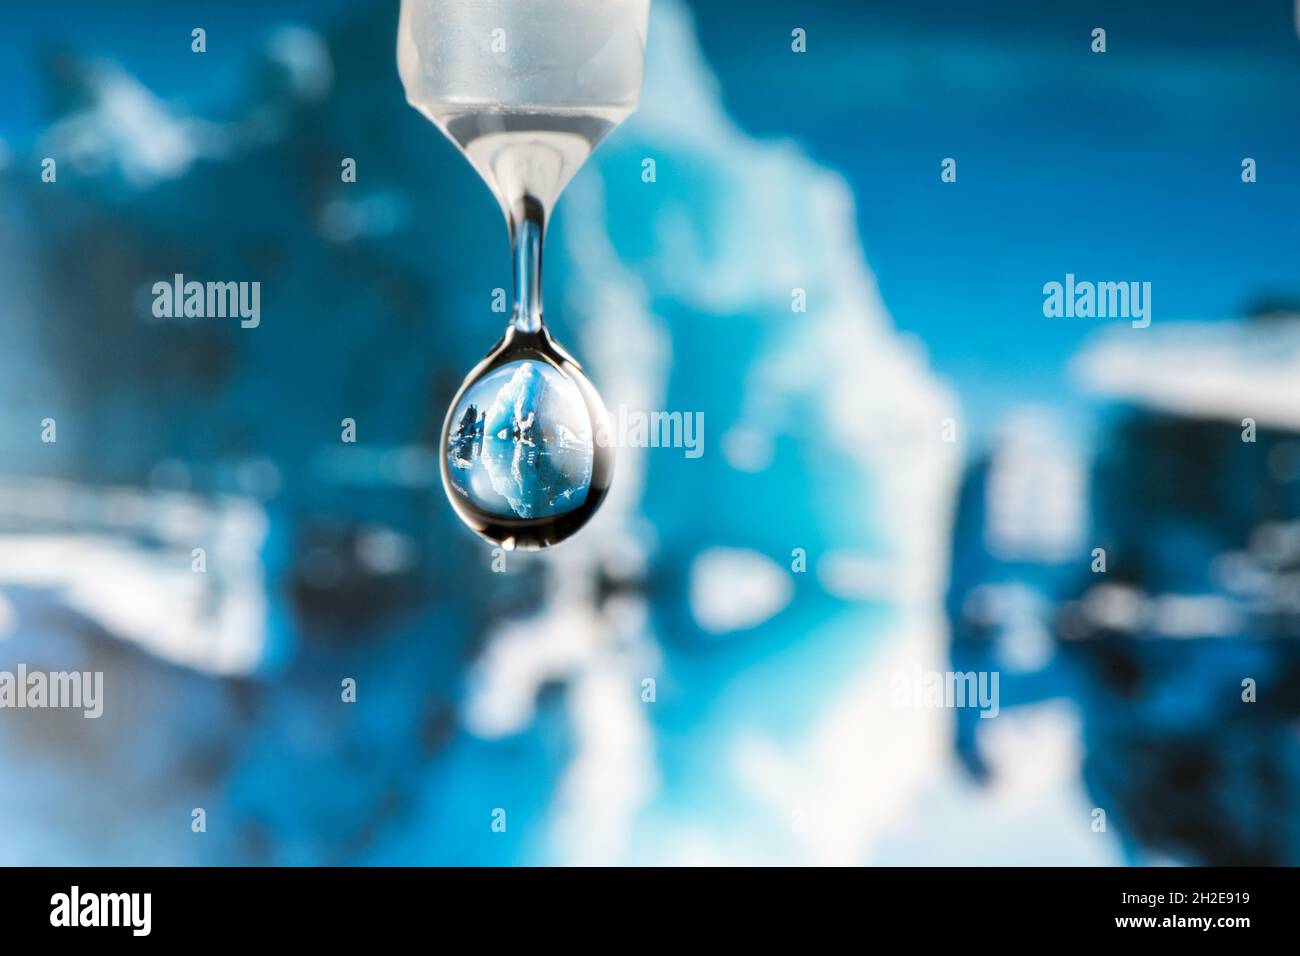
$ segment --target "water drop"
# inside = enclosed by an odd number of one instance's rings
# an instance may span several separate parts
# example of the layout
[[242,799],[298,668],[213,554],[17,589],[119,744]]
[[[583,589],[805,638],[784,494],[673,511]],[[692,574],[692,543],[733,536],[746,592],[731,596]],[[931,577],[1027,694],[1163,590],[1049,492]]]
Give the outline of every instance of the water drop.
[[544,326],[530,333],[512,325],[496,348],[469,374],[450,406],[442,434],[442,474],[448,497],[461,519],[481,536],[509,548],[537,549],[563,541],[587,523],[603,501],[613,476],[613,452],[602,439],[608,432],[607,415],[602,400],[577,363],[555,343]]

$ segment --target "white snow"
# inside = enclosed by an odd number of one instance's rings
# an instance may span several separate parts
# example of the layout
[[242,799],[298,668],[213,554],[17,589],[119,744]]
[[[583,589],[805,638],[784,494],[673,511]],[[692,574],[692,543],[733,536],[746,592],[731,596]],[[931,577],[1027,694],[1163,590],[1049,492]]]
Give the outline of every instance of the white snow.
[[[52,590],[64,605],[86,616],[115,636],[173,663],[212,673],[232,675],[252,672],[264,659],[268,613],[265,574],[259,553],[267,528],[264,510],[251,500],[232,498],[213,501],[177,493],[152,493],[123,488],[101,489],[44,479],[3,478],[0,483],[0,584]],[[193,571],[193,548],[205,549],[206,571]],[[51,529],[73,523],[81,530],[64,532]]]
[[1300,431],[1300,320],[1281,319],[1247,323],[1182,323],[1137,330],[1114,330],[1081,353],[1072,370],[1086,389],[1105,397],[1195,418],[1241,423],[1249,417],[1259,425]]
[[794,587],[789,573],[769,557],[753,550],[715,547],[707,549],[697,556],[691,568],[690,603],[694,617],[702,629],[715,634],[755,627],[775,615],[787,605],[793,596]]

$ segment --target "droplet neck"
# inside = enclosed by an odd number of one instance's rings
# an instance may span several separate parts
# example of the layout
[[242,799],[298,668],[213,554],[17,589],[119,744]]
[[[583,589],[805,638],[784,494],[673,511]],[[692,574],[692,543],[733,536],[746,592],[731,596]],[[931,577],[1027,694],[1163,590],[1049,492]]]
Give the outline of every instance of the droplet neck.
[[514,306],[512,325],[522,333],[536,333],[543,328],[542,299],[542,257],[546,220],[546,211],[541,201],[531,195],[525,194],[512,204],[508,215],[513,253],[514,281]]

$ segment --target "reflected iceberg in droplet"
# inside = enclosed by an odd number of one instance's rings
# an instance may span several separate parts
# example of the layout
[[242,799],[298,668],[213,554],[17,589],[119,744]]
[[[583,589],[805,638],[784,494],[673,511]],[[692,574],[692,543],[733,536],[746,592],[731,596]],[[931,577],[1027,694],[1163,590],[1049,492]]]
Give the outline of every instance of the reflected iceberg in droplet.
[[454,409],[446,448],[451,486],[478,509],[502,517],[529,519],[559,515],[580,507],[586,500],[593,472],[592,426],[589,411],[576,384],[559,370],[542,361],[524,360],[500,365],[466,388]]

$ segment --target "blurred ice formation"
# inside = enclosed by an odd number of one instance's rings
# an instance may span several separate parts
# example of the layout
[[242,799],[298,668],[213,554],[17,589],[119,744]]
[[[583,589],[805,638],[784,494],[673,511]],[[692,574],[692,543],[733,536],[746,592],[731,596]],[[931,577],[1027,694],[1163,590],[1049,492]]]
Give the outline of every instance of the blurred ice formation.
[[266,517],[257,502],[237,499],[209,500],[178,493],[151,493],[129,488],[96,489],[48,479],[0,478],[0,586],[11,591],[41,592],[113,637],[130,641],[171,662],[222,675],[249,674],[263,663],[269,609],[261,551],[266,537]]
[[[1105,811],[1132,862],[1167,860],[1214,864],[1281,864],[1300,859],[1300,739],[1294,733],[1300,710],[1287,688],[1300,674],[1300,454],[1300,326],[1293,317],[1275,315],[1242,322],[1158,327],[1135,334],[1102,336],[1075,364],[1085,386],[1107,402],[1089,450],[1088,482],[1050,480],[1049,454],[1022,461],[1015,449],[1025,436],[1019,429],[968,472],[958,510],[949,609],[955,667],[1008,668],[1016,679],[1003,681],[1004,705],[1015,707],[1068,697],[1078,701],[1084,774],[1091,801]],[[1060,548],[1006,548],[1008,513],[1021,529],[1077,527],[1062,515],[1088,514],[1083,530]],[[959,714],[956,748],[976,778],[997,777],[986,750],[989,734]],[[1043,653],[1029,668],[1018,651],[1024,633],[1034,633]],[[999,469],[1019,461],[1013,477],[999,479]]]
[[1075,371],[1085,388],[1102,396],[1189,418],[1241,423],[1247,417],[1264,426],[1300,432],[1300,317],[1276,317],[1245,323],[1187,323],[1150,329],[1141,337],[1107,336],[1078,358]]
[[751,551],[723,548],[712,548],[695,557],[691,572],[691,604],[694,618],[705,631],[719,633],[753,627],[768,619],[785,607],[793,595],[793,584],[786,570],[764,555]]

